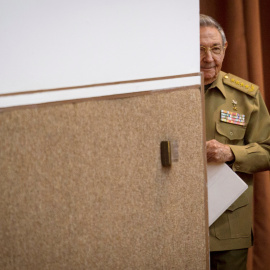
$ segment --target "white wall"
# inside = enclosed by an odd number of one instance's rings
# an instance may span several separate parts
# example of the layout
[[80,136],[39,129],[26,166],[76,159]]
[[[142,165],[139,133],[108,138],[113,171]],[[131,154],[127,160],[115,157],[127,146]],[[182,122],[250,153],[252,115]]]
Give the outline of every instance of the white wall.
[[101,83],[193,73],[199,72],[199,0],[56,0],[0,0],[0,34],[1,38],[0,49],[0,94],[46,89],[96,84]]

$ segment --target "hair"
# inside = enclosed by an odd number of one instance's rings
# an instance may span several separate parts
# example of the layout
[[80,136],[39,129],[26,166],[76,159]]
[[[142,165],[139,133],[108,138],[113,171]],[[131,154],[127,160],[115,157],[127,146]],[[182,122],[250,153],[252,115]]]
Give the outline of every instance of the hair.
[[216,20],[209,16],[202,14],[200,14],[200,27],[215,27],[219,32],[221,34],[223,46],[224,46],[227,41],[226,38],[223,28],[221,26]]

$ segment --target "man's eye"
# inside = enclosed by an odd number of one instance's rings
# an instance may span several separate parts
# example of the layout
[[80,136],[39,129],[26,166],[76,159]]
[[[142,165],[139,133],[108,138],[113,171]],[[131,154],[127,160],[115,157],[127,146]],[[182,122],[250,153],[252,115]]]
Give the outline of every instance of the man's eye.
[[213,53],[218,54],[222,53],[221,52],[221,48],[219,47],[214,47],[211,49]]
[[200,52],[203,53],[206,51],[204,47],[200,47]]

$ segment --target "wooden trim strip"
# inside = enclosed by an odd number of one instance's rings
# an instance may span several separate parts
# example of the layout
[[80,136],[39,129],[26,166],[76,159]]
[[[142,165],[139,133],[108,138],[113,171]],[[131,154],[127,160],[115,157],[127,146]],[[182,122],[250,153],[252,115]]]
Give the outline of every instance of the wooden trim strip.
[[36,90],[30,91],[26,91],[11,93],[0,94],[0,97],[17,95],[30,94],[46,92],[58,91],[65,90],[70,90],[77,89],[94,87],[103,86],[115,85],[131,83],[136,83],[143,82],[160,80],[173,79],[186,77],[201,76],[201,73],[189,73],[191,74],[176,75],[163,77],[151,78],[141,79],[137,80],[123,81],[113,82],[97,84],[87,85],[76,86],[68,87],[57,88],[49,89]]

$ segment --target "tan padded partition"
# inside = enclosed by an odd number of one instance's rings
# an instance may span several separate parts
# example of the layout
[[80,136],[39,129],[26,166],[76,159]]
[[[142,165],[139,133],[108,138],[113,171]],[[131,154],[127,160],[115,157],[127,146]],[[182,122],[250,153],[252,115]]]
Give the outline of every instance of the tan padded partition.
[[[0,117],[0,266],[1,270],[26,270],[135,269],[208,269],[208,257],[206,189],[202,114],[202,102],[200,86],[169,91],[163,91],[122,98],[91,100],[2,111]],[[163,140],[178,141],[179,159],[169,168],[161,167],[160,144]]]

